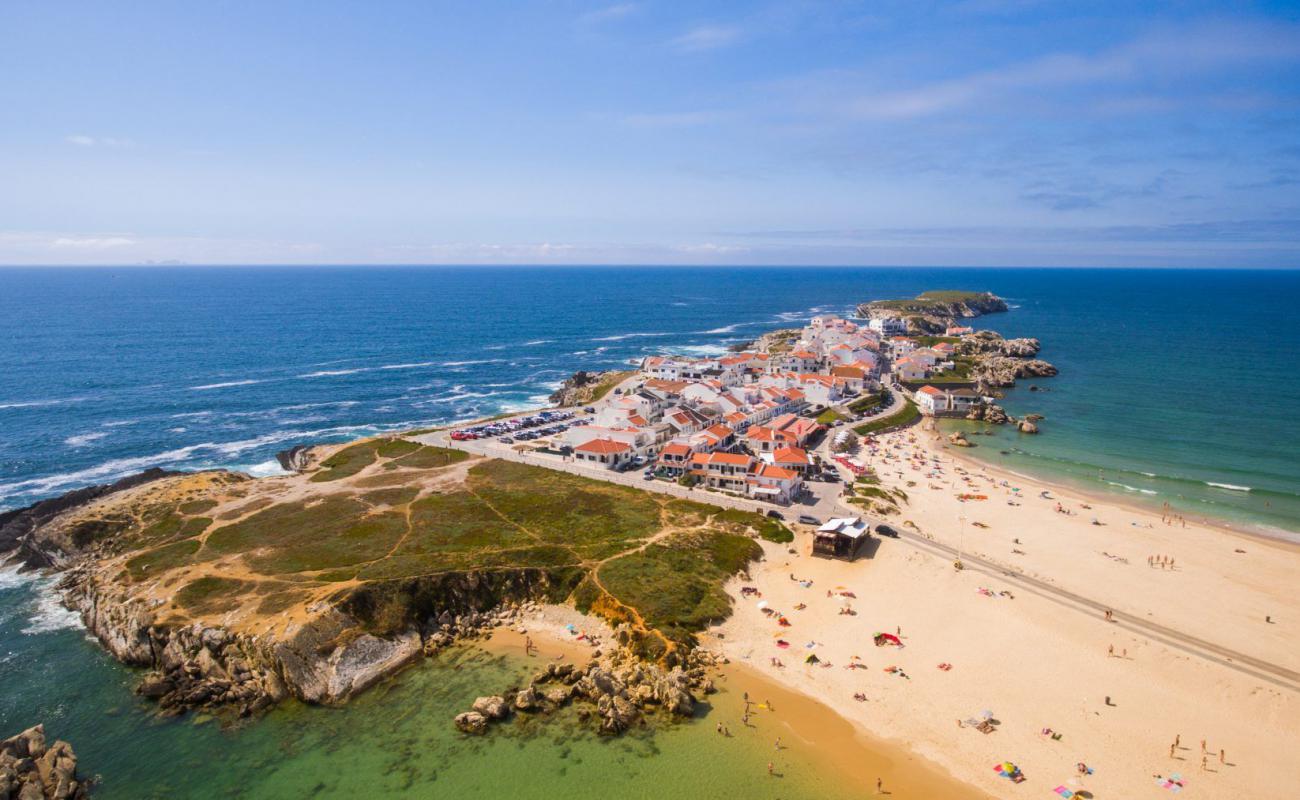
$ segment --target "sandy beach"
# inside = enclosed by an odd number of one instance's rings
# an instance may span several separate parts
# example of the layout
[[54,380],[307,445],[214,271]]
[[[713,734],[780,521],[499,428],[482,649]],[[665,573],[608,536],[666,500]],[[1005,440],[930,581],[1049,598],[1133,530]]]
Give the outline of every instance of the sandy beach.
[[[850,563],[811,558],[810,534],[802,530],[793,547],[766,546],[767,560],[731,586],[737,613],[708,637],[706,645],[837,710],[862,730],[892,740],[948,770],[954,777],[997,796],[1048,796],[1058,785],[1104,797],[1164,797],[1159,781],[1178,773],[1189,797],[1288,798],[1300,776],[1300,695],[1298,642],[1300,550],[1291,545],[1193,523],[1166,525],[1159,516],[970,463],[955,462],[952,451],[918,428],[885,436],[857,457],[878,471],[883,486],[905,490],[910,500],[890,522],[966,554],[967,569],[955,570],[952,556],[922,541],[883,539],[870,555]],[[791,624],[785,628],[758,607],[761,598],[740,596],[741,586],[751,586]],[[993,769],[1003,760],[1018,764],[1027,780],[1015,785]],[[903,646],[874,646],[876,632],[898,634]],[[978,721],[991,711],[993,733],[983,733],[962,721]],[[1174,559],[1172,569],[1147,565],[1149,555]],[[815,652],[821,664],[804,663]]]
[[[874,793],[877,781],[894,798],[983,797],[939,766],[924,759],[899,744],[872,735],[812,696],[739,660],[720,667],[714,676],[718,691],[706,698],[693,724],[709,726],[723,725],[741,757],[751,760],[754,772],[762,773],[770,760],[778,778],[809,770],[835,776],[833,784],[855,795]],[[546,605],[522,618],[517,626],[496,628],[487,639],[477,644],[490,652],[530,657],[541,664],[556,660],[582,664],[591,658],[596,643],[610,640],[612,633],[602,622],[565,606]],[[525,651],[526,639],[534,645],[530,653]],[[575,630],[588,635],[579,641]]]

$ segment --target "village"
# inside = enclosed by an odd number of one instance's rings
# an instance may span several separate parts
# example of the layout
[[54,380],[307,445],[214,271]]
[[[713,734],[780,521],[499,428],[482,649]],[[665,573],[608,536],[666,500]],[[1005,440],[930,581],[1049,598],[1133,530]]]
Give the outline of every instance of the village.
[[643,358],[638,370],[579,415],[549,411],[528,421],[548,426],[539,434],[512,435],[514,429],[502,423],[475,426],[451,433],[454,440],[488,438],[513,450],[602,472],[622,473],[640,471],[643,481],[665,481],[783,506],[816,503],[812,483],[840,483],[841,477],[825,450],[855,438],[850,432],[870,420],[887,418],[914,403],[920,414],[934,416],[962,415],[982,398],[970,388],[944,389],[926,385],[913,392],[917,381],[953,373],[955,342],[971,328],[952,327],[932,345],[907,334],[905,319],[886,318],[860,323],[830,315],[816,316],[781,348],[756,349],[708,357],[653,355]]

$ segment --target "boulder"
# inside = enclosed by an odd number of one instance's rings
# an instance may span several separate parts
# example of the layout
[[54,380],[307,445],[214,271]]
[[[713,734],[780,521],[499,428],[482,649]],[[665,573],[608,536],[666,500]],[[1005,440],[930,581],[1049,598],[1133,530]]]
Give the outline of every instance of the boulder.
[[1039,430],[1036,424],[1028,420],[1022,420],[1019,424],[1018,428],[1021,433],[1030,434],[1037,434]]
[[516,709],[522,711],[531,711],[537,708],[539,702],[536,690],[530,686],[516,693],[513,704]]
[[475,735],[481,735],[487,732],[488,720],[483,714],[473,711],[469,711],[457,715],[454,719],[454,723],[457,729],[465,733]]
[[485,716],[491,719],[498,720],[505,718],[509,713],[509,707],[503,697],[499,696],[477,697],[472,706],[473,711]]

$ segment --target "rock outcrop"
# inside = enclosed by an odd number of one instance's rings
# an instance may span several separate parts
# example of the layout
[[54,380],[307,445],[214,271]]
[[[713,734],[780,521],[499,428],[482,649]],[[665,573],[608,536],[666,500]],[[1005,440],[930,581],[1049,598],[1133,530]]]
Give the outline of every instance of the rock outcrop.
[[87,782],[77,776],[77,758],[71,746],[62,740],[47,744],[43,725],[37,725],[0,742],[0,800],[72,800],[88,797]]
[[[642,723],[648,714],[661,713],[671,717],[690,717],[698,702],[693,692],[708,693],[714,689],[704,670],[711,662],[707,654],[693,653],[685,667],[668,668],[644,662],[621,650],[615,650],[582,667],[571,664],[551,664],[532,676],[527,686],[513,688],[503,694],[476,698],[470,711],[457,714],[452,721],[456,728],[468,734],[477,735],[484,733],[490,723],[504,720],[514,713],[550,713],[572,703],[579,703],[578,717],[593,721],[601,733],[614,735]],[[506,697],[514,700],[507,704]]]
[[970,378],[975,381],[981,392],[992,388],[1013,386],[1018,378],[1041,377],[1050,377],[1058,374],[1057,368],[1048,362],[1037,359],[1024,359],[1005,356],[990,356],[977,361],[970,371]]
[[992,403],[980,403],[975,405],[967,412],[966,419],[976,421],[981,421],[993,424],[1006,424],[1015,420],[1000,406]]
[[[64,566],[89,542],[80,540],[75,533],[67,542],[48,542],[38,547],[32,540],[32,535],[55,517],[111,494],[129,489],[179,473],[158,468],[153,468],[109,484],[96,485],[72,491],[55,498],[44,500],[23,508],[0,513],[0,555],[10,553],[8,560],[20,563],[26,568],[35,569]],[[89,537],[93,532],[85,531],[80,539]]]
[[968,448],[975,446],[966,437],[964,433],[959,431],[951,433],[948,437],[948,441],[955,446]]
[[298,445],[289,449],[276,453],[276,458],[282,469],[289,471],[302,471],[308,469],[313,463],[313,447],[309,445]]
[[1009,356],[1019,358],[1032,358],[1040,352],[1041,344],[1037,338],[1005,339],[995,331],[983,330],[962,336],[956,347],[957,355],[981,355],[985,354]]
[[576,372],[563,382],[560,388],[549,396],[549,401],[556,406],[577,406],[589,404],[596,399],[596,393],[603,387],[629,374],[617,371],[594,372],[581,370]]

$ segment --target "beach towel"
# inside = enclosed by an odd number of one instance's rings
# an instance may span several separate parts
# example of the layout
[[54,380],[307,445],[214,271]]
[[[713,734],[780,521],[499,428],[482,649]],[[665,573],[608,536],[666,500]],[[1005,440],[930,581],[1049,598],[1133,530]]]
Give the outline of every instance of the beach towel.
[[1179,773],[1175,773],[1166,778],[1156,778],[1156,785],[1174,792],[1180,792],[1184,785],[1184,781]]
[[1062,797],[1068,799],[1074,797],[1074,792],[1062,785],[1055,788],[1053,791]]

